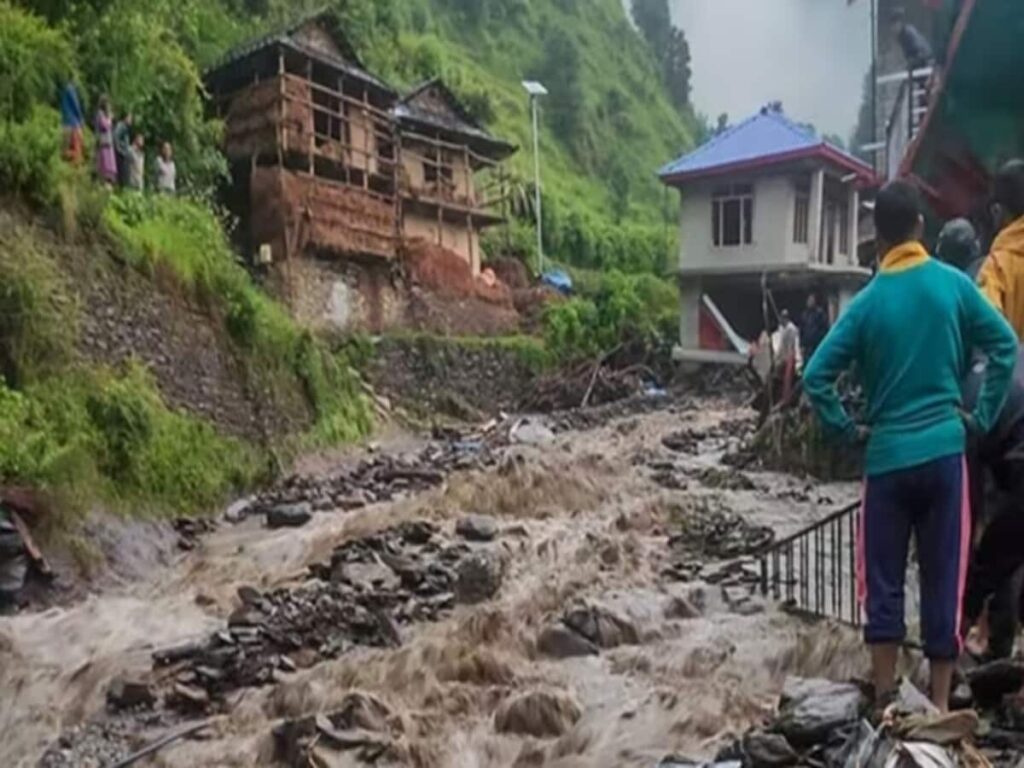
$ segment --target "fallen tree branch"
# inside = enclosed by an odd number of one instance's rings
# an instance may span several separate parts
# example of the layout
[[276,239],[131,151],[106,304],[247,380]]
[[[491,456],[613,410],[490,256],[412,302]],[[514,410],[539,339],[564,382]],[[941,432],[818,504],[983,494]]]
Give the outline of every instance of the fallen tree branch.
[[125,768],[154,753],[174,742],[198,732],[210,724],[210,720],[204,720],[165,735],[159,739],[114,764],[110,768]]

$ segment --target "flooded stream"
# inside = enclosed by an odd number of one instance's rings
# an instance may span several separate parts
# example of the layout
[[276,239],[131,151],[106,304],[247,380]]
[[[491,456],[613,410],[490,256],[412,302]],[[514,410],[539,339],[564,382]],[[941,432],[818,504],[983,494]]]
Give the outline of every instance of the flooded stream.
[[[391,747],[379,765],[452,766],[654,766],[668,754],[705,757],[770,710],[787,673],[843,677],[863,671],[856,635],[838,627],[805,624],[754,597],[737,604],[722,587],[668,578],[668,538],[688,515],[707,509],[733,512],[784,537],[857,498],[854,485],[813,485],[786,475],[749,472],[743,488],[707,482],[733,437],[727,425],[748,414],[712,400],[617,419],[594,429],[562,432],[542,444],[510,446],[496,468],[455,474],[434,490],[353,511],[318,512],[305,527],[268,532],[257,519],[220,527],[190,552],[130,583],[106,589],[70,607],[0,619],[0,766],[34,766],[59,734],[103,715],[106,690],[114,676],[153,676],[151,653],[217,632],[237,606],[239,586],[268,590],[301,584],[310,565],[325,560],[339,543],[408,521],[427,520],[453,540],[455,524],[468,513],[494,516],[500,531],[489,548],[500,552],[507,568],[496,596],[477,605],[458,605],[438,621],[404,625],[399,648],[356,647],[341,655],[279,676],[274,684],[237,691],[200,740],[176,742],[141,764],[171,767],[274,765],[273,726],[282,720],[338,709],[355,690],[371,695],[387,708]],[[567,610],[576,606],[600,606],[631,627],[628,641],[589,655],[559,659],[538,650],[538,635]],[[709,434],[693,453],[669,450],[661,440],[681,428]],[[522,699],[534,726],[507,727],[509,707]],[[157,720],[134,736],[141,742],[163,733],[167,723]],[[353,753],[339,753],[336,765],[361,765]]]

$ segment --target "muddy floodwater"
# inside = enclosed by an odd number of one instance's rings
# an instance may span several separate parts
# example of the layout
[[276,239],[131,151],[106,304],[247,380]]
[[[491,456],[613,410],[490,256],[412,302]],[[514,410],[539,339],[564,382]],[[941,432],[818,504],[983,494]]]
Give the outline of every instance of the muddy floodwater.
[[[402,624],[399,647],[353,647],[329,659],[283,671],[267,684],[232,690],[200,739],[179,741],[138,764],[174,767],[274,765],[273,728],[284,720],[333,711],[357,691],[386,706],[390,747],[375,764],[482,768],[488,766],[655,766],[667,756],[709,757],[729,738],[770,712],[786,673],[843,678],[863,671],[856,635],[837,626],[806,624],[754,596],[736,601],[736,591],[673,575],[670,540],[692,515],[735,513],[784,537],[857,498],[854,485],[822,485],[786,475],[749,472],[742,483],[713,482],[722,455],[737,439],[751,413],[709,398],[615,419],[595,428],[560,431],[552,438],[504,447],[495,467],[455,473],[434,489],[351,511],[318,511],[304,527],[268,531],[258,517],[219,526],[191,551],[161,559],[141,528],[123,578],[72,606],[0,619],[0,766],[36,766],[46,750],[59,754],[61,733],[71,751],[76,730],[115,719],[105,711],[106,690],[116,676],[156,680],[152,653],[215,634],[238,607],[240,586],[266,592],[307,582],[309,565],[326,560],[341,543],[409,521],[428,521],[445,541],[462,542],[455,525],[468,514],[493,516],[498,531],[489,544],[459,543],[463,548],[484,547],[501,556],[505,575],[495,596],[473,605],[456,605],[433,620]],[[559,658],[538,648],[538,636],[576,606],[607,611],[625,628],[618,641],[586,655]],[[130,739],[138,746],[187,720],[133,714]],[[662,439],[681,430],[695,436],[689,450],[671,450]],[[360,765],[358,754],[340,752],[332,765]],[[520,710],[518,726],[508,711],[514,701]],[[319,461],[317,471],[331,472],[330,462]]]

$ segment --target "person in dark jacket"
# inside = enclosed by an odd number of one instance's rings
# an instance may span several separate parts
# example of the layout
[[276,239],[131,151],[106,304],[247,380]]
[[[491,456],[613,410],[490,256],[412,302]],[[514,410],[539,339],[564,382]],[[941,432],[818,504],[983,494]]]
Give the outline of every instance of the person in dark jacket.
[[906,21],[905,12],[902,8],[898,8],[891,14],[891,23],[907,64],[909,70],[915,70],[931,65],[934,60],[934,54],[931,46],[925,36],[915,27]]
[[815,351],[827,334],[829,329],[829,319],[823,307],[819,306],[816,295],[812,293],[807,296],[806,306],[801,318],[800,329],[800,339],[803,358],[805,365],[811,358]]
[[[1021,581],[1018,575],[1024,570],[1024,452],[1024,350],[1019,351],[1008,399],[991,431],[968,442],[967,458],[974,526],[984,530],[972,557],[964,601],[962,631],[975,630],[971,651],[993,658],[1005,658],[1010,656],[1019,625]],[[965,219],[948,222],[940,234],[936,256],[975,278],[981,257],[973,227]],[[974,365],[965,382],[963,390],[963,406],[966,411],[975,406],[986,363],[982,360]]]

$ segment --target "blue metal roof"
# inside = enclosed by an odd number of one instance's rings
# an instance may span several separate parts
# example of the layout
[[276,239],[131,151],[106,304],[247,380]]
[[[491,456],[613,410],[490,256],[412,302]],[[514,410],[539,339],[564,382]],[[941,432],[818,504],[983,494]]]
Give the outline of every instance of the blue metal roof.
[[667,180],[677,177],[682,178],[696,178],[750,165],[761,165],[793,158],[818,155],[854,172],[870,175],[872,171],[868,165],[818,137],[812,132],[792,121],[778,110],[767,107],[748,119],[727,129],[697,149],[664,166],[658,175]]

